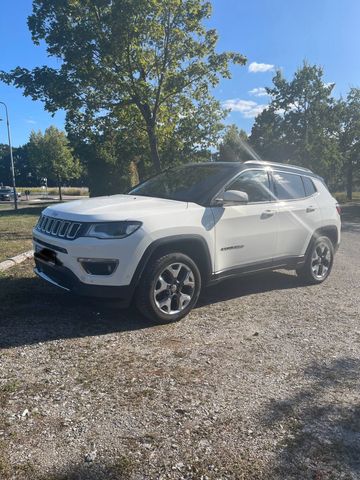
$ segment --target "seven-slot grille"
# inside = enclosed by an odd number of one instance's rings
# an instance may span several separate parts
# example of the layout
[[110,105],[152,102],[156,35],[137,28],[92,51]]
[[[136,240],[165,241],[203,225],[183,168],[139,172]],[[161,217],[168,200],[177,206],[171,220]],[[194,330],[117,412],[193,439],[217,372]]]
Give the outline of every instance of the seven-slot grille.
[[71,240],[76,238],[80,231],[82,225],[81,223],[58,219],[44,215],[41,215],[37,224],[36,229],[40,232],[56,237],[60,238],[69,239]]

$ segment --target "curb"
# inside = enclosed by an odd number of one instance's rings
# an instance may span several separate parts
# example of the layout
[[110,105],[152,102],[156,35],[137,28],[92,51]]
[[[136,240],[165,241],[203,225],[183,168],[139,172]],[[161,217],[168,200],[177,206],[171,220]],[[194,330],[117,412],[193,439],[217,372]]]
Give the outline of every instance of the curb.
[[18,255],[10,258],[0,263],[0,272],[1,272],[5,271],[14,266],[23,262],[28,259],[33,258],[34,254],[33,250],[29,250]]

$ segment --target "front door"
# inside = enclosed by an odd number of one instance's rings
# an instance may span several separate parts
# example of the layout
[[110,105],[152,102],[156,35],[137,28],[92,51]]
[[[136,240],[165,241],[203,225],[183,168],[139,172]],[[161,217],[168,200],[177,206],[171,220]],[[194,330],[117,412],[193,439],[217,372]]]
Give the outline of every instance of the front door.
[[267,171],[263,169],[255,169],[242,172],[236,179],[226,186],[225,190],[236,190],[248,193],[249,200],[248,204],[217,207],[212,207],[215,223],[215,272],[220,272],[252,264],[259,264],[267,262],[271,262],[276,253],[277,237],[277,211],[270,192],[269,179]]

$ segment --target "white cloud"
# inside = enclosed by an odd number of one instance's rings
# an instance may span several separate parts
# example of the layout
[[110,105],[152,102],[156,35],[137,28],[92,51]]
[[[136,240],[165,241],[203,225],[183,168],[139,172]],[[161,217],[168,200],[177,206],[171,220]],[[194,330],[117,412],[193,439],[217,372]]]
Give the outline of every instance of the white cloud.
[[296,101],[288,104],[286,110],[283,108],[279,108],[275,110],[275,113],[281,115],[281,116],[285,114],[285,112],[291,111],[292,112],[296,112],[299,108],[299,103]]
[[274,66],[275,65],[262,63],[252,62],[249,66],[249,72],[254,73],[261,73],[270,71],[274,70]]
[[246,118],[254,118],[264,110],[268,106],[264,104],[259,104],[254,101],[249,100],[235,99],[230,99],[223,102],[223,106],[228,109],[232,111],[240,112]]
[[37,122],[35,120],[31,119],[26,119],[25,122],[29,124],[36,124]]
[[293,112],[299,109],[299,105],[300,106],[298,101],[294,101],[296,102],[293,102],[288,105],[288,109]]
[[257,87],[259,88],[254,88],[248,92],[249,94],[257,97],[268,96],[270,96],[269,95],[264,87]]

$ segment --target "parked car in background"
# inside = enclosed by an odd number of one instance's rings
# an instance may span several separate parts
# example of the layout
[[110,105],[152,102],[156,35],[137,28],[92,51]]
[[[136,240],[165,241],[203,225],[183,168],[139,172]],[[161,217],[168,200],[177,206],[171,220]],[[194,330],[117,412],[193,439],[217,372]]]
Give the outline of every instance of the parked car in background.
[[[14,198],[14,194],[13,189],[12,187],[4,186],[5,187],[0,187],[0,201],[12,201]],[[21,193],[16,191],[17,199],[21,197]]]
[[85,295],[118,298],[127,306],[133,298],[139,310],[150,319],[162,322],[176,321],[185,316],[195,306],[202,288],[225,279],[250,273],[279,269],[295,270],[302,281],[314,284],[322,283],[331,272],[335,253],[340,242],[340,211],[336,201],[329,192],[322,178],[307,169],[283,164],[253,161],[244,163],[222,162],[185,165],[164,172],[139,185],[127,194],[81,200],[46,208],[33,231],[36,267],[35,272],[43,279],[66,290]]

